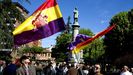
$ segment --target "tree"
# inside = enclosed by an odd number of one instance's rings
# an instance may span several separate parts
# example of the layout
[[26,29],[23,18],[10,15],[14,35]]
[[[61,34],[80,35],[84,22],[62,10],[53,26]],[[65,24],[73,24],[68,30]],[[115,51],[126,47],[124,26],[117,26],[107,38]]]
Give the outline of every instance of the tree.
[[131,9],[128,13],[129,26],[128,30],[129,29],[128,35],[127,33],[128,37],[127,35],[128,40],[126,41],[130,44],[128,44],[128,49],[131,49],[129,50],[130,52],[133,48],[132,45],[133,47],[133,42],[132,44],[133,40],[132,37],[133,39],[133,9]]
[[0,49],[12,49],[13,47],[13,39],[12,32],[14,29],[14,25],[16,21],[16,20],[20,22],[24,21],[25,19],[25,17],[21,14],[21,10],[20,12],[19,9],[16,8],[16,6],[12,0],[1,0],[0,3],[0,12],[1,10],[0,17],[0,38],[1,36],[0,43],[1,41],[0,45]]
[[[17,9],[15,4],[14,4],[12,0],[0,0],[0,49],[13,49],[13,45],[14,45],[13,41],[13,37],[12,32],[14,29],[14,25],[16,21],[16,20],[20,22],[24,21],[26,19],[24,17],[19,10],[20,9]],[[1,57],[4,58],[5,60],[9,60],[10,56],[10,53],[8,53],[8,55],[6,53],[7,52],[9,51],[3,52],[2,53],[1,55],[0,53],[0,59]],[[6,55],[7,55],[8,56],[4,56]]]
[[57,61],[65,61],[66,58],[67,60],[67,56],[68,48],[67,50],[68,45],[71,41],[71,34],[61,33],[56,39],[56,43],[55,48],[52,49],[52,57],[55,57]]
[[[55,48],[52,49],[52,56],[56,58],[58,62],[59,61],[65,61],[63,60],[67,58],[67,52],[69,52],[68,48],[67,50],[68,45],[72,40],[72,34],[68,33],[70,34],[63,33],[59,35],[56,40],[56,44]],[[88,47],[87,47],[83,50],[84,52],[84,58],[88,60],[90,58],[91,59],[95,59],[95,60],[100,57],[100,56],[104,54],[104,49],[102,48],[104,48],[103,44],[103,40],[101,39],[96,39],[96,40],[89,44]],[[93,36],[94,34],[88,29],[80,29],[79,32],[80,34],[84,34],[89,36]]]
[[34,46],[32,47],[27,47],[23,48],[23,52],[26,53],[39,53],[43,52],[44,49],[41,47]]
[[106,49],[105,53],[107,58],[105,59],[108,59],[112,61],[113,61],[122,56],[131,52],[132,52],[133,47],[132,49],[133,44],[132,41],[133,43],[132,37],[133,39],[133,28],[132,30],[133,26],[133,22],[132,24],[133,18],[133,10],[132,10],[128,12],[121,12],[117,14],[111,19],[110,24],[110,25],[114,24],[116,25],[115,29],[114,29],[105,35],[105,37],[104,42],[106,46],[105,49]]
[[[103,39],[99,38],[98,38],[92,42],[90,44],[89,43],[87,47],[83,49],[84,57],[84,58],[87,62],[89,59],[92,60],[96,60],[104,54],[104,50]],[[94,34],[90,31],[92,30],[86,29],[80,29],[79,33],[82,34],[88,35],[89,36],[93,36]]]

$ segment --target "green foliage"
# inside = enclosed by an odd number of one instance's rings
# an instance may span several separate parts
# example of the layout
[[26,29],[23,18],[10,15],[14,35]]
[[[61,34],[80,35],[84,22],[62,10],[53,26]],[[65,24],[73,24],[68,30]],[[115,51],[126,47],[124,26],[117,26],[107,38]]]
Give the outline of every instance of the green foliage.
[[56,39],[56,44],[55,48],[52,49],[52,56],[56,58],[58,62],[59,61],[64,61],[67,57],[66,52],[68,52],[67,47],[68,45],[71,41],[71,34],[61,33]]
[[29,52],[34,53],[39,53],[43,52],[44,49],[42,47],[38,47],[34,46],[35,47],[25,47],[23,50],[23,52],[27,53],[31,53]]
[[[13,44],[14,46],[12,33],[14,29],[14,25],[16,21],[16,20],[20,22],[24,21],[25,19],[21,12],[20,13],[19,9],[17,9],[15,4],[14,4],[12,0],[0,0],[0,49],[13,49]],[[4,54],[4,52],[3,52],[1,53],[0,54],[0,59],[2,59],[9,60],[10,58],[10,56],[8,56],[9,55],[11,54]],[[7,55],[6,57],[5,55],[6,55]]]
[[13,39],[12,32],[14,29],[14,25],[16,21],[16,19],[21,22],[24,21],[24,17],[21,13],[16,7],[16,5],[11,1],[13,0],[3,0],[1,1],[0,2],[0,13],[1,11],[0,16],[0,35],[1,39],[0,40],[1,44],[0,45],[0,49],[12,49],[13,47]]
[[27,53],[32,51],[30,47],[26,47],[22,49],[23,51],[23,52]]
[[116,25],[115,29],[114,29],[105,35],[105,36],[104,42],[106,46],[105,50],[106,48],[106,55],[107,59],[112,60],[112,61],[116,59],[117,58],[121,57],[122,56],[126,54],[124,53],[128,53],[132,52],[133,41],[132,37],[133,39],[133,10],[132,10],[128,12],[121,12],[117,14],[111,19],[110,24],[110,25],[115,24],[116,24]]
[[[97,59],[104,54],[104,50],[103,39],[98,38],[89,44],[88,45],[86,48],[85,47],[83,51],[84,55],[84,59],[86,60],[91,59],[96,60]],[[80,29],[79,33],[82,34],[88,35],[89,36],[93,36],[94,34],[90,31],[92,30],[86,29]]]
[[11,61],[11,55],[10,57],[11,52],[9,51],[0,51],[0,60],[5,60],[6,62]]
[[[67,34],[63,33],[59,35],[56,40],[56,47],[52,49],[52,56],[56,58],[58,62],[59,61],[64,61],[67,57],[67,52],[69,52],[67,49],[68,45],[72,40],[71,41],[72,37],[72,34]],[[104,50],[103,41],[102,39],[97,39],[91,43],[83,50],[84,52],[84,58],[86,59],[90,58],[91,59],[95,59],[95,60],[104,54]],[[88,29],[80,29],[79,32],[80,34],[84,34],[89,36],[93,36],[94,34]]]
[[84,34],[89,36],[93,36],[94,35],[93,32],[92,33],[90,29],[85,29],[83,28],[79,30],[79,34]]

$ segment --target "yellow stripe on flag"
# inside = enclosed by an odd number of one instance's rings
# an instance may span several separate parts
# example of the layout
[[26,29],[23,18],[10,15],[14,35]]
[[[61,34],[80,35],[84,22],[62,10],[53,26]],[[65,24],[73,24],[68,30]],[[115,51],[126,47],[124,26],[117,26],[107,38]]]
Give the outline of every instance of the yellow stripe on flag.
[[35,29],[34,28],[34,24],[33,26],[32,22],[36,17],[39,13],[44,16],[47,16],[48,17],[47,20],[48,23],[52,21],[62,17],[62,15],[59,9],[59,7],[57,4],[56,6],[45,9],[46,10],[39,11],[36,13],[32,15],[27,19],[13,31],[13,35],[22,34],[20,33],[27,31]]
[[35,27],[32,25],[32,20],[33,16],[31,16],[27,19],[20,25],[13,31],[13,35],[16,35],[21,33],[25,31],[31,30]]
[[62,17],[62,15],[59,9],[58,5],[54,6],[56,7],[53,7],[43,10],[41,14],[44,15],[48,16],[48,22],[55,20]]

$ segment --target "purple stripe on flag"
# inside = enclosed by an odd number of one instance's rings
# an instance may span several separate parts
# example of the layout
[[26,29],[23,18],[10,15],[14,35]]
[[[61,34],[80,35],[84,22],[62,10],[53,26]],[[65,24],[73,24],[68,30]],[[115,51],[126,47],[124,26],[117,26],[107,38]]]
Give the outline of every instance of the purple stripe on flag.
[[63,18],[58,18],[60,19],[57,19],[48,23],[49,24],[45,25],[44,26],[33,30],[27,31],[24,32],[15,36],[14,37],[14,41],[15,45],[20,45],[33,41],[48,37],[56,33],[65,29]]
[[78,34],[76,37],[75,41],[69,44],[68,47],[69,50],[73,50],[77,45],[89,39],[90,38],[92,37],[82,34]]

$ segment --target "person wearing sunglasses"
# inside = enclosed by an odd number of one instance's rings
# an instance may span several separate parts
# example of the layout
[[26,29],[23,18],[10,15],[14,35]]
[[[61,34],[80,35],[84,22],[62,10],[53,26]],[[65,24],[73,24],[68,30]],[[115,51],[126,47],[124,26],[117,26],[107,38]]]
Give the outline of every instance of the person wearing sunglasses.
[[101,68],[100,64],[95,64],[94,67],[94,75],[103,75],[101,72]]

